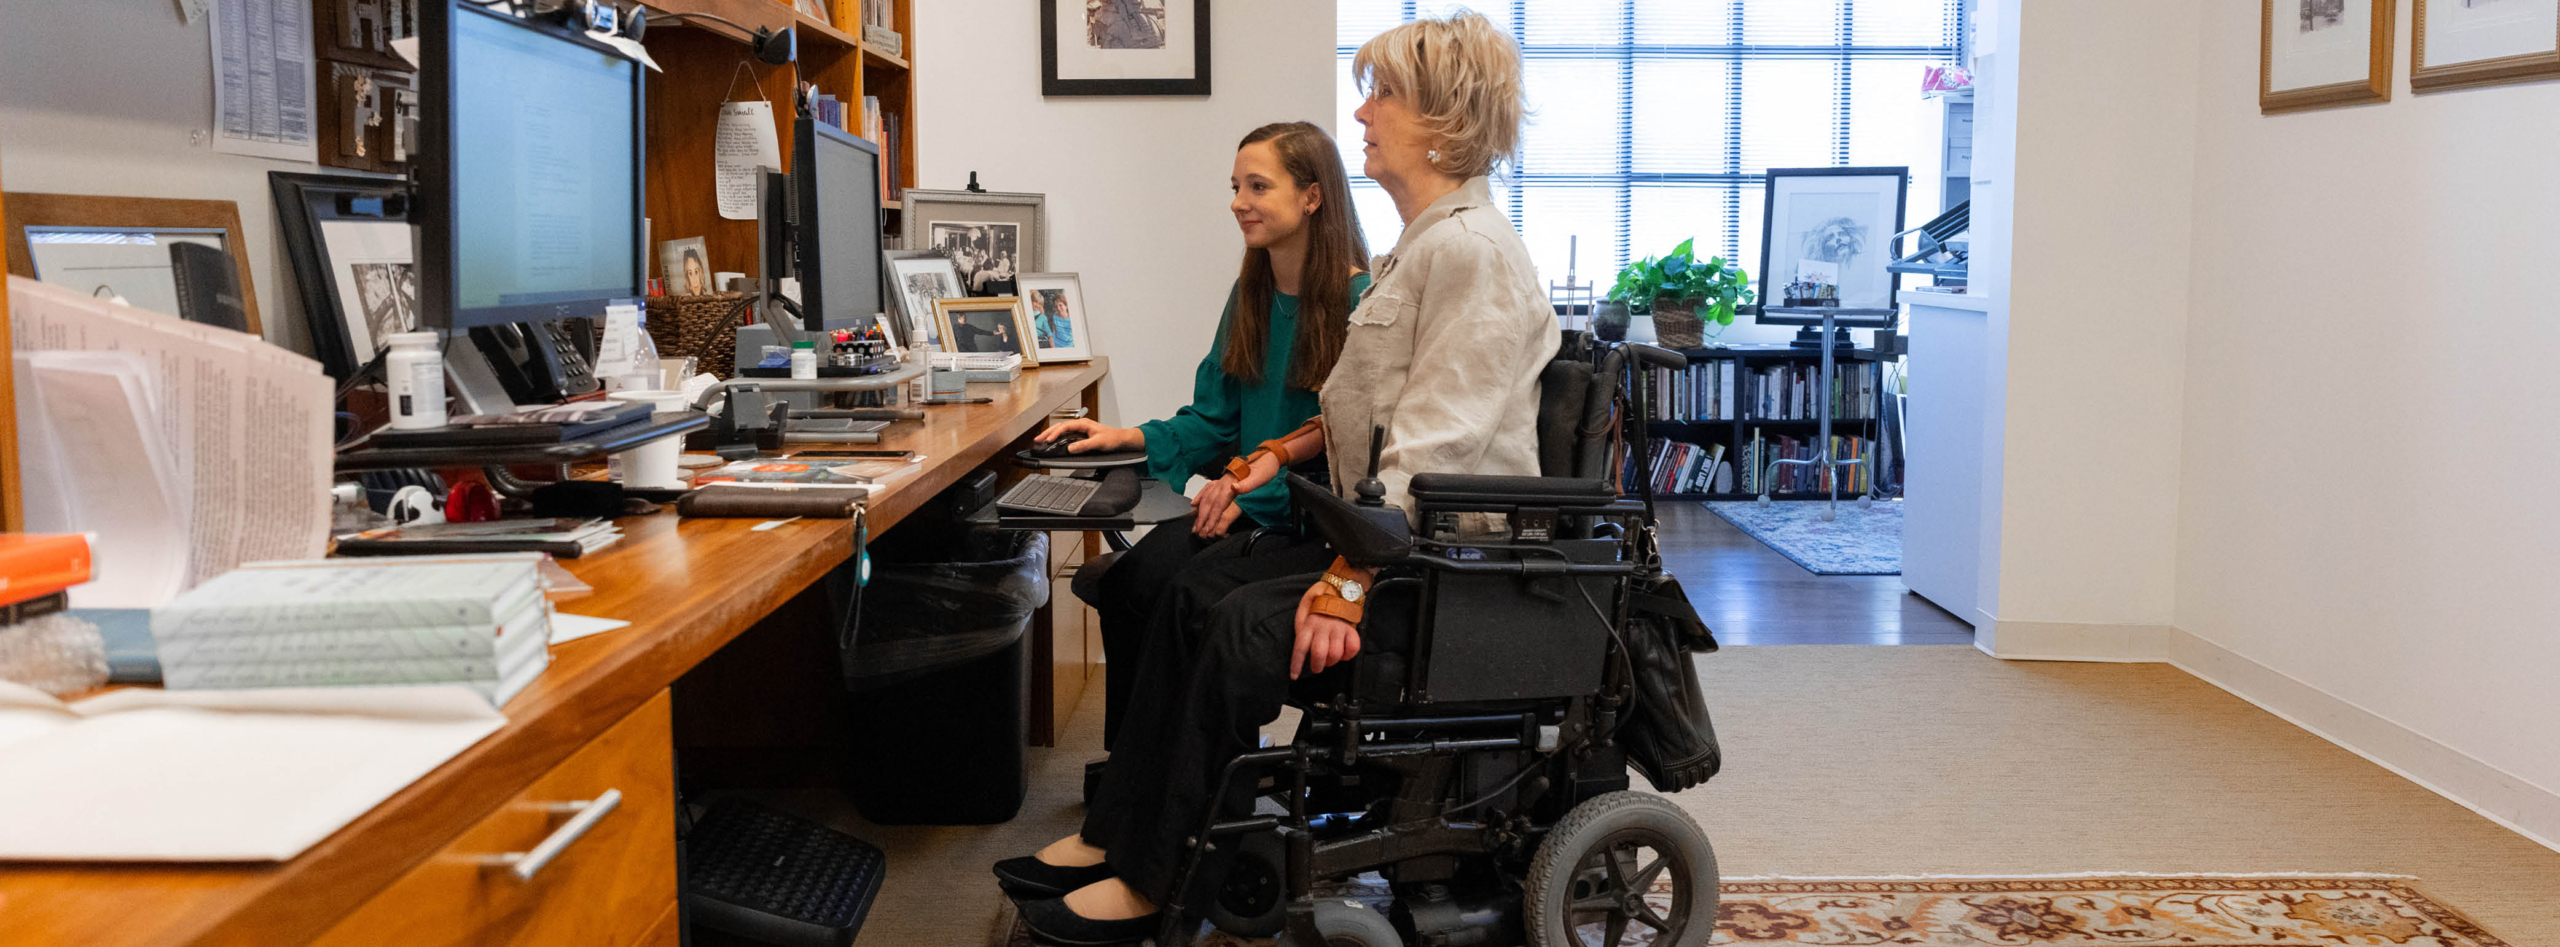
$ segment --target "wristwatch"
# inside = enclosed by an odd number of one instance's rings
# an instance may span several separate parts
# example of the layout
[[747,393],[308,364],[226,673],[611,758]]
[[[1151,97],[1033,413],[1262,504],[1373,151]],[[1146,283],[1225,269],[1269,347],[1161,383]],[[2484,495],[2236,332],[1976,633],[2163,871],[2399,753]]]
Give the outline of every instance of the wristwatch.
[[1322,581],[1331,587],[1333,595],[1318,595],[1309,606],[1311,610],[1358,626],[1364,614],[1366,589],[1363,583],[1353,575],[1347,560],[1338,557],[1334,564],[1321,576]]
[[1356,578],[1328,571],[1322,577],[1323,581],[1333,586],[1337,595],[1345,602],[1356,604],[1361,603],[1366,591],[1362,583]]

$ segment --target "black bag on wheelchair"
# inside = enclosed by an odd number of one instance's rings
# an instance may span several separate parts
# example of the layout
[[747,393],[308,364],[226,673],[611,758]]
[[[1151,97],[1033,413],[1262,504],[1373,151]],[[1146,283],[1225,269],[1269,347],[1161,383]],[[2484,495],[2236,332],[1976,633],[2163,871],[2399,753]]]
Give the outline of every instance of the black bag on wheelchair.
[[1691,654],[1716,651],[1714,639],[1673,578],[1665,574],[1630,590],[1630,619],[1625,627],[1624,644],[1634,672],[1634,701],[1619,737],[1632,763],[1659,792],[1672,793],[1704,783],[1719,771],[1721,755]]

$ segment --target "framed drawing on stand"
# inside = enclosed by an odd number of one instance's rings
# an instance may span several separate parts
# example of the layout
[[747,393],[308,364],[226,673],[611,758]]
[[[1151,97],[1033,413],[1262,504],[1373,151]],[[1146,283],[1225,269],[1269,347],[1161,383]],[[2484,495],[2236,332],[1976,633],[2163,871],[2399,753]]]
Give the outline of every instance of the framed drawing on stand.
[[295,276],[313,349],[332,378],[345,383],[388,349],[388,335],[420,328],[413,234],[402,204],[407,191],[400,180],[342,175],[269,172],[280,228]]

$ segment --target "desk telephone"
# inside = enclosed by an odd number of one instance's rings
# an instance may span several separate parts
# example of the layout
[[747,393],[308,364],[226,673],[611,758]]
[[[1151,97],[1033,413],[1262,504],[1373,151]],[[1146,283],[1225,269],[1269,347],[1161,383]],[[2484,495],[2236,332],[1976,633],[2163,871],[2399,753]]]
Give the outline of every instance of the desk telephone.
[[584,320],[565,320],[539,323],[513,323],[471,328],[471,338],[486,358],[509,398],[519,404],[550,404],[595,391],[599,387],[583,344],[573,324]]

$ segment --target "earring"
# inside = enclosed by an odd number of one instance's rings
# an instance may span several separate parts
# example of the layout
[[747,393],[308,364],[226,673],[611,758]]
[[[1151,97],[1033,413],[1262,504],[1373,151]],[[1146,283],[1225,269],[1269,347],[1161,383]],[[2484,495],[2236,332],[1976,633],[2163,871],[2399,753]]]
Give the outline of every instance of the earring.
[[1435,149],[1426,151],[1426,158],[1435,164],[1441,160],[1441,152]]

